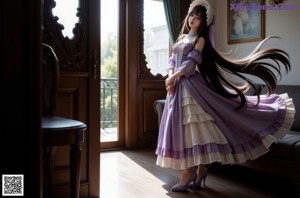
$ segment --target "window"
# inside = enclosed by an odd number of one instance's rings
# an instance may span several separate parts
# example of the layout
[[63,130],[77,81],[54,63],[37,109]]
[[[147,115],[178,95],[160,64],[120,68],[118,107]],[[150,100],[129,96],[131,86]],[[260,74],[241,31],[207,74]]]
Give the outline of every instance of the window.
[[169,55],[169,37],[167,24],[166,22],[164,9],[162,0],[144,0],[144,52],[146,57],[147,65],[153,75],[161,74],[166,76],[166,68],[168,64]]
[[76,15],[78,4],[78,2],[77,1],[67,0],[57,0],[55,1],[56,5],[53,9],[53,15],[58,17],[58,23],[62,24],[64,27],[64,29],[62,31],[63,35],[69,38],[71,38],[74,36],[72,31],[78,21],[78,17]]

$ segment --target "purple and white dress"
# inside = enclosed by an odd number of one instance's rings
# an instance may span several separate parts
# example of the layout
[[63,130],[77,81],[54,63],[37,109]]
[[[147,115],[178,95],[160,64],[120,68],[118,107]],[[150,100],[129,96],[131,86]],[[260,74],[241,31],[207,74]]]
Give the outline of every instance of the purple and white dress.
[[257,100],[257,96],[246,96],[247,101],[246,103],[247,107],[240,110],[234,110],[239,104],[239,99],[228,99],[221,96],[209,88],[197,69],[196,64],[201,63],[202,55],[200,51],[196,50],[191,42],[186,42],[173,47],[173,52],[168,69],[172,68],[175,72],[179,70],[183,71],[185,75],[176,80],[175,85],[175,91],[174,95],[167,94],[160,127],[156,152],[157,156],[157,160],[156,164],[162,167],[176,169],[183,169],[201,164],[209,164],[214,162],[218,162],[224,164],[233,164],[245,162],[247,160],[256,158],[269,151],[270,145],[284,137],[291,127],[294,120],[295,110],[292,99],[286,94],[277,95],[273,93],[271,96],[261,95],[259,106],[255,106]]

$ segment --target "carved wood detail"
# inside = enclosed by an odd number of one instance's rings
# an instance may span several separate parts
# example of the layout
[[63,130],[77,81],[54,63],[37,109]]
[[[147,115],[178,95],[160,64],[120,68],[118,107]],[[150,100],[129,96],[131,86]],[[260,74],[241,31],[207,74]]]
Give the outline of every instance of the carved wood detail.
[[88,63],[86,52],[87,54],[87,40],[86,42],[87,34],[87,4],[82,2],[82,0],[78,0],[79,4],[76,15],[78,17],[78,21],[73,29],[74,36],[71,38],[65,37],[62,33],[64,26],[58,22],[58,17],[53,15],[52,9],[56,7],[56,2],[53,0],[44,0],[43,37],[43,41],[53,47],[56,53],[59,60],[60,69],[64,71],[86,71]]

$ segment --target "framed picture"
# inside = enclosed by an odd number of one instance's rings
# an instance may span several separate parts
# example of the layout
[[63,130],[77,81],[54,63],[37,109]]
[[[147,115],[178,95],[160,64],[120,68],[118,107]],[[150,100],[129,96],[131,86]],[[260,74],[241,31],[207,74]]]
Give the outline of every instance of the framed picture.
[[228,9],[227,12],[227,36],[228,44],[233,44],[258,41],[265,39],[265,12],[262,8],[265,2],[264,0],[227,0]]

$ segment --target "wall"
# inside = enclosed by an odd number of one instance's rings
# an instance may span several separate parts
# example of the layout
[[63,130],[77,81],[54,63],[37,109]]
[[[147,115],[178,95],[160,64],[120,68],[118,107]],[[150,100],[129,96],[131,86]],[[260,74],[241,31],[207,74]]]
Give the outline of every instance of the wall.
[[1,133],[0,154],[1,158],[0,169],[0,175],[6,175],[18,174],[23,175],[22,186],[24,188],[22,192],[25,197],[42,197],[43,190],[41,173],[42,169],[42,139],[40,126],[41,124],[41,109],[42,105],[40,99],[42,98],[41,89],[41,79],[40,81],[41,71],[40,67],[41,59],[41,33],[40,29],[41,25],[41,1],[37,0],[30,0],[26,1],[1,1],[0,6],[0,24],[1,28],[0,35],[0,48],[1,52],[0,57],[1,73],[0,71],[1,87]]
[[[297,9],[295,11],[289,10],[285,11],[273,10],[267,10],[265,13],[265,30],[266,36],[276,35],[281,37],[283,39],[276,41],[272,41],[271,46],[278,47],[284,50],[289,53],[292,69],[290,73],[284,76],[282,80],[277,84],[291,84],[298,85],[300,84],[300,80],[299,76],[300,72],[300,58],[299,54],[300,50],[300,43],[299,39],[300,31],[300,0],[285,0],[283,3],[287,5],[296,5]],[[234,57],[242,57],[246,55],[254,49],[258,42],[245,43],[241,44],[235,44],[227,45],[227,0],[219,0],[217,1],[212,1],[213,8],[216,15],[216,24],[214,28],[216,47],[219,51],[223,52],[227,52],[231,51],[231,55],[234,55]],[[268,4],[268,0],[266,0],[265,4]]]

